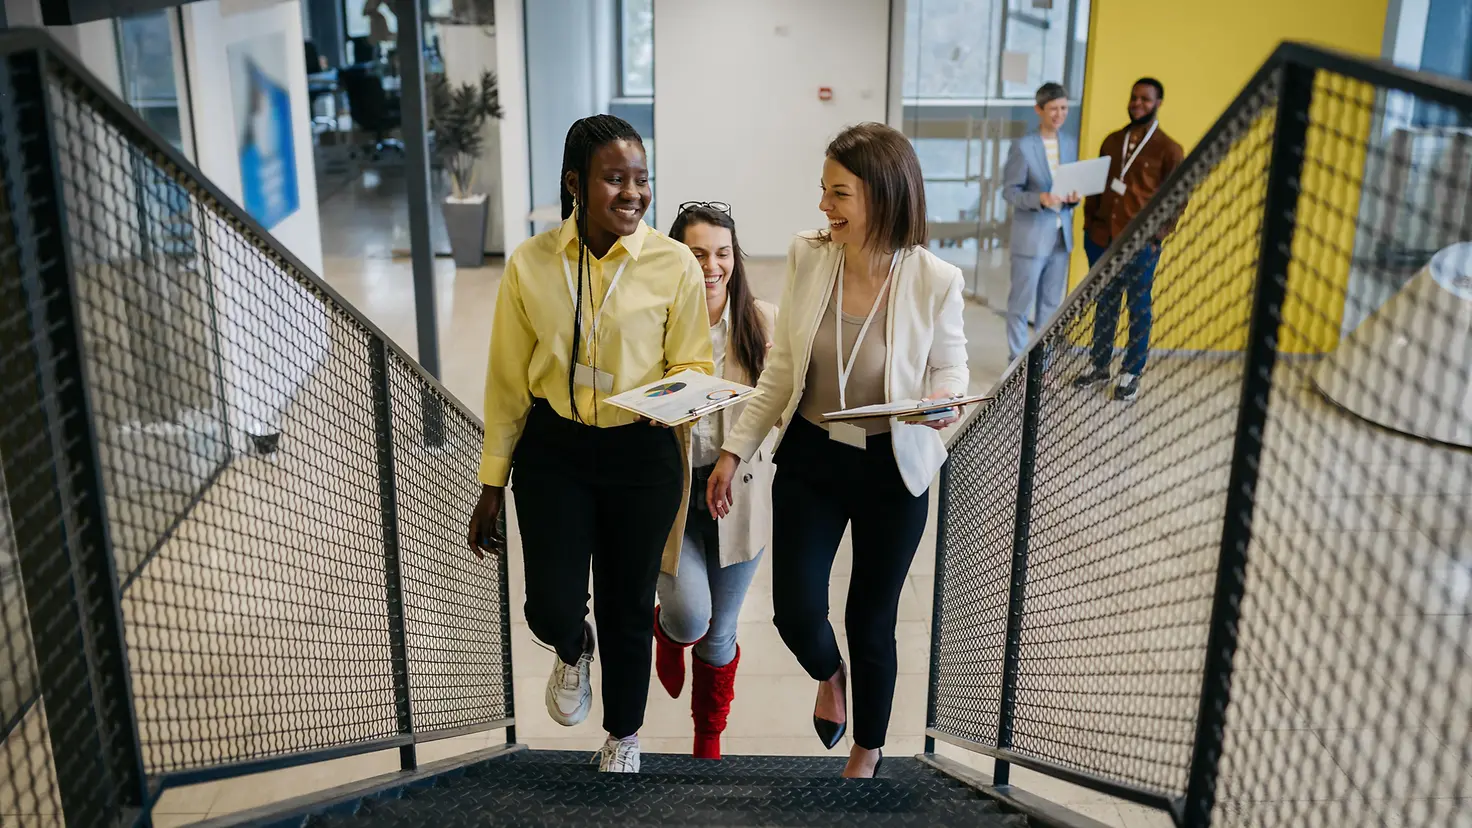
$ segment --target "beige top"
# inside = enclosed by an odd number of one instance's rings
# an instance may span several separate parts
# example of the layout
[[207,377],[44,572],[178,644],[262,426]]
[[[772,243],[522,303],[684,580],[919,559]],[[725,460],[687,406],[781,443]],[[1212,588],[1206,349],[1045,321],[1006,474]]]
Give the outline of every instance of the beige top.
[[[884,385],[887,350],[886,317],[890,291],[885,290],[874,312],[874,319],[856,356],[845,390],[843,407],[839,404],[837,354],[835,347],[835,315],[842,318],[843,357],[846,363],[865,320],[864,316],[841,313],[837,307],[837,293],[835,289],[814,336],[805,387],[798,409],[799,415],[810,422],[828,428],[823,419],[823,413],[886,402]],[[891,429],[888,417],[853,421],[871,435],[886,433]]]
[[[722,410],[706,415],[695,421],[692,430],[691,465],[696,468],[713,465],[719,459],[720,447],[725,440],[728,424],[726,413],[729,409]],[[728,301],[720,319],[710,330],[715,368],[715,376],[730,379],[725,373],[730,325],[730,302]]]

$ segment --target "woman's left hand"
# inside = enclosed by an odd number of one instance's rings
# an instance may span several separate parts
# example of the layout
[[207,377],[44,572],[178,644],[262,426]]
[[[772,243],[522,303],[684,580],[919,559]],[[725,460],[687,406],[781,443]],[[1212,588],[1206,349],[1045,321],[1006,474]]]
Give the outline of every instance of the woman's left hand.
[[[920,424],[939,431],[957,422],[962,414],[962,406],[954,406],[950,416],[940,419],[925,422]],[[942,390],[924,398],[922,402],[942,401],[959,396],[951,392]]]

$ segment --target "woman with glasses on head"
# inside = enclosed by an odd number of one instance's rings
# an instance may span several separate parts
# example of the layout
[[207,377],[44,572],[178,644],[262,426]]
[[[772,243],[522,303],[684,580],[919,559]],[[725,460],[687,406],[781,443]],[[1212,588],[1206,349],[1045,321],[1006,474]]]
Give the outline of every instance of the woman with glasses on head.
[[[771,467],[769,446],[760,446],[733,485],[737,500],[726,520],[717,522],[710,512],[704,492],[730,426],[740,415],[743,403],[701,418],[685,433],[691,469],[687,500],[669,540],[659,581],[655,624],[657,676],[669,695],[678,698],[686,679],[685,650],[691,647],[691,700],[695,758],[721,759],[720,741],[734,693],[734,683],[741,652],[735,637],[741,606],[771,534]],[[729,205],[719,202],[689,202],[682,204],[668,235],[688,246],[702,267],[709,329],[717,376],[754,386],[763,370],[769,339],[775,320],[775,308],[752,296]]]
[[[962,278],[958,269],[927,252],[927,221],[920,165],[908,138],[883,124],[864,124],[844,130],[827,148],[819,206],[828,216],[827,230],[802,234],[791,245],[780,319],[759,388],[727,438],[708,485],[708,508],[719,517],[731,513],[739,468],[754,459],[771,429],[781,424],[773,490],[773,619],[784,641],[819,687],[812,720],[820,738],[829,749],[840,742],[852,714],[854,742],[844,776],[867,777],[877,774],[891,711],[897,670],[895,632],[900,595],[927,519],[929,486],[947,456],[938,430],[958,419],[959,406],[942,419],[912,425],[893,418],[825,423],[825,412],[907,399],[944,400],[966,392],[969,382],[963,322]],[[828,618],[829,581],[834,557],[845,530],[851,528],[853,559],[845,616],[850,662],[845,665]],[[848,666],[852,666],[853,706],[847,704]]]

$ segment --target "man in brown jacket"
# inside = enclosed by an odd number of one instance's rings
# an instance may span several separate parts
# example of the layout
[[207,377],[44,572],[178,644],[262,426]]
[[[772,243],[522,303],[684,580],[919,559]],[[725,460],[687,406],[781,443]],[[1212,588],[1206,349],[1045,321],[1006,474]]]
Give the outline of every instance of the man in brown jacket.
[[[1157,79],[1146,77],[1134,83],[1128,109],[1131,124],[1104,139],[1099,155],[1112,158],[1107,189],[1102,193],[1085,201],[1085,251],[1091,268],[1183,160],[1183,148],[1158,127],[1158,113],[1163,100],[1163,86]],[[1128,300],[1129,334],[1120,375],[1113,394],[1116,400],[1132,400],[1138,395],[1140,379],[1147,361],[1152,316],[1151,292],[1164,231],[1127,264],[1119,279],[1114,280],[1097,299],[1090,369],[1074,381],[1081,388],[1108,383],[1111,377],[1109,370],[1122,295]]]

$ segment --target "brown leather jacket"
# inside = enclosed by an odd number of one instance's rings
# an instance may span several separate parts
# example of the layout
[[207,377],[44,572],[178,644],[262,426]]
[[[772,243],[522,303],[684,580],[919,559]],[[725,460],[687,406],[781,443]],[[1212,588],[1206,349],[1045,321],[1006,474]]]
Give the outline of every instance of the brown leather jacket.
[[[1084,205],[1085,229],[1088,239],[1099,246],[1107,246],[1139,212],[1184,158],[1183,148],[1158,127],[1150,141],[1146,143],[1124,178],[1126,192],[1121,195],[1108,188],[1100,195],[1087,197]],[[1111,157],[1109,180],[1111,184],[1118,177],[1124,161],[1123,153],[1125,136],[1131,126],[1108,135],[1100,146],[1100,157]],[[1149,128],[1141,126],[1131,141],[1131,152]],[[1160,240],[1175,225],[1172,221],[1155,240]]]

